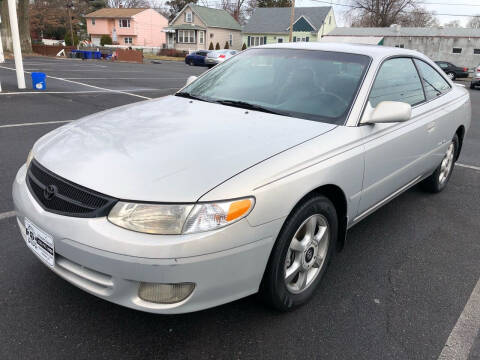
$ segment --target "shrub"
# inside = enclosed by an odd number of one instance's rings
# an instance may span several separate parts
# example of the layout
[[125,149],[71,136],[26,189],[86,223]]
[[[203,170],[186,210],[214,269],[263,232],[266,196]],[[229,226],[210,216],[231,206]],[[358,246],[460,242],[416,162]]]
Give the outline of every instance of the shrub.
[[247,47],[245,43],[244,42],[241,49],[242,51],[246,49]]
[[220,50],[221,48],[219,43],[217,41],[215,48],[215,50]]
[[69,46],[74,46],[78,45],[79,41],[78,37],[74,32],[74,42],[72,45],[72,41],[70,32],[66,32],[64,40],[66,45]]
[[112,45],[113,42],[111,37],[109,36],[111,35],[102,35],[100,41],[101,46],[108,45]]
[[229,44],[227,40],[224,47],[224,49],[229,49]]
[[211,43],[210,41],[209,50],[214,50],[214,46],[212,41]]
[[188,52],[179,50],[173,49],[161,49],[158,53],[158,55],[162,56],[179,57],[184,57],[188,54],[186,53]]

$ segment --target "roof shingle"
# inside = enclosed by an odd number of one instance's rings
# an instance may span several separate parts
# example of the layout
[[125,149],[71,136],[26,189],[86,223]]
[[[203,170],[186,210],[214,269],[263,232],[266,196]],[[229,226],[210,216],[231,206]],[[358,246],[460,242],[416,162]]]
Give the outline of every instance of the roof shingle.
[[146,8],[103,8],[88,14],[84,17],[91,18],[93,17],[98,18],[128,18],[146,10]]
[[191,4],[188,5],[194,10],[206,24],[206,26],[210,27],[227,28],[225,29],[241,30],[240,24],[226,11],[222,9],[218,9],[212,8]]

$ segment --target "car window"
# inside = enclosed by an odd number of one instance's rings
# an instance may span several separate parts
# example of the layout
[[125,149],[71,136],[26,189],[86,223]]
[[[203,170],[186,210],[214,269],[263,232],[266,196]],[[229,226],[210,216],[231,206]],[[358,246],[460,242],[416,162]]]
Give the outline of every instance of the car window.
[[206,56],[207,53],[203,51],[199,51],[198,53],[197,51],[197,55],[204,56]]
[[382,65],[378,73],[369,97],[370,103],[374,107],[383,101],[395,101],[407,103],[411,105],[415,105],[425,101],[422,85],[416,69],[413,62],[410,58],[396,58],[385,61]]
[[418,68],[422,78],[424,84],[425,92],[427,99],[429,100],[449,91],[451,87],[445,79],[432,67],[428,64],[421,60],[415,59],[415,62]]
[[443,68],[447,68],[448,66],[448,64],[446,63],[436,63],[440,66],[439,67]]
[[238,53],[228,61],[215,67],[203,76],[182,90],[190,94],[212,102],[236,102],[239,107],[247,103],[282,115],[317,121],[343,125],[370,62],[370,57],[364,55],[326,51],[315,51],[295,49],[257,49],[253,48]]

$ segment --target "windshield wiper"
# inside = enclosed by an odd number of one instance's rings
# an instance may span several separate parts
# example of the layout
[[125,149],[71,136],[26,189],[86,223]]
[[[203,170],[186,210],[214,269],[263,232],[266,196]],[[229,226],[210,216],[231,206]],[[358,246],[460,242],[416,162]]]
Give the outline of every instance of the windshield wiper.
[[234,100],[218,100],[214,102],[221,104],[236,107],[252,110],[264,112],[274,114],[281,115],[285,115],[289,115],[283,112],[273,110],[259,105],[253,104],[247,102]]
[[177,96],[192,99],[208,102],[212,102],[212,101],[204,97],[196,95],[194,95],[188,92],[178,92],[174,95]]

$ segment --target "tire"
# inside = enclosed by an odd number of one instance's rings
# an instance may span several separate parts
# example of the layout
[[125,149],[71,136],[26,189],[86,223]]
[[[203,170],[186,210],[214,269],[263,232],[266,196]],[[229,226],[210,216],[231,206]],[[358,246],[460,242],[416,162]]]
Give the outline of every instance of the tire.
[[[307,199],[294,210],[286,220],[273,248],[260,288],[260,296],[267,304],[280,311],[289,311],[305,303],[310,299],[321,280],[327,268],[335,248],[338,234],[338,221],[336,209],[329,199],[321,195]],[[285,279],[288,273],[293,274],[297,268],[301,269],[295,275],[291,275],[289,280]],[[313,239],[306,234],[314,234]]]
[[189,60],[188,66],[189,65],[190,66],[194,66],[195,65],[193,60]]
[[448,72],[447,75],[453,82],[456,78],[456,74],[452,72]]
[[[433,173],[433,174],[421,182],[421,186],[425,191],[433,193],[438,193],[444,190],[453,172],[455,162],[457,158],[459,146],[459,140],[457,135],[455,135],[451,143],[447,149],[446,153],[440,164]],[[448,166],[447,167],[448,172],[446,174],[444,166]],[[449,152],[453,150],[453,153]]]
[[475,86],[472,82],[470,85],[470,89],[475,89]]

